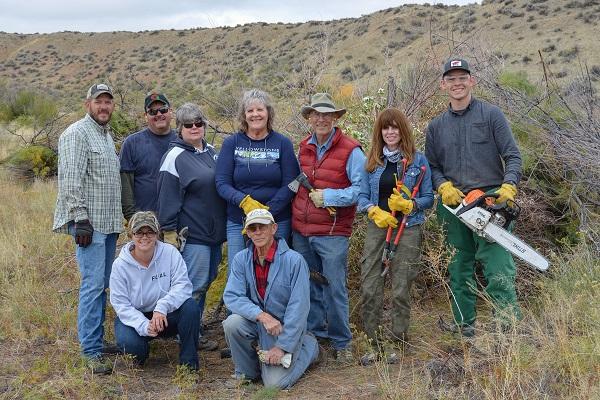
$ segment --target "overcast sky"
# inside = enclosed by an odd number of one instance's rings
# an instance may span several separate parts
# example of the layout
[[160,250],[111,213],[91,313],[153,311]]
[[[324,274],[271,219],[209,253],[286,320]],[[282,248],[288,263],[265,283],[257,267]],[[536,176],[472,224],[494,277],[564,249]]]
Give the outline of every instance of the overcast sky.
[[[12,1],[0,0],[0,31],[24,33],[48,33],[68,30],[86,32],[117,31],[121,30],[132,31],[166,29],[181,29],[199,27],[233,26],[251,22],[303,22],[311,20],[327,20],[351,17],[355,17],[407,3],[423,3],[427,1],[377,0],[306,0],[302,1],[268,0],[241,1],[227,0],[196,1],[186,0],[59,0],[30,0]],[[474,3],[476,0],[430,0],[429,3],[461,4]]]

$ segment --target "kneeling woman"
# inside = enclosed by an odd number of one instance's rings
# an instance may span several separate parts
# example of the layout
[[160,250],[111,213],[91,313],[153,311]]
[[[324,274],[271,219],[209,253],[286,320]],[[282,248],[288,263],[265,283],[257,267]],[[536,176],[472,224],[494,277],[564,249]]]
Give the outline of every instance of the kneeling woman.
[[[371,221],[368,223],[363,254],[361,261],[361,283],[364,331],[370,339],[376,341],[382,313],[384,280],[382,276],[382,256],[388,227],[399,225],[403,215],[407,215],[407,224],[390,267],[392,278],[392,338],[399,341],[406,341],[409,326],[410,308],[410,288],[419,271],[422,235],[421,226],[425,222],[424,210],[431,207],[433,203],[433,195],[430,168],[424,155],[416,150],[411,127],[405,115],[399,109],[387,108],[380,113],[375,122],[370,149],[368,153],[358,203],[359,210],[367,213]],[[403,172],[403,159],[406,159],[406,172],[404,176],[404,184],[408,190],[396,191],[396,177],[401,180]],[[426,171],[419,189],[413,199],[408,198],[418,180],[422,165]],[[398,212],[398,220],[389,213],[394,210]]]
[[119,255],[113,264],[110,279],[110,301],[116,312],[114,327],[117,344],[124,353],[134,355],[139,365],[143,364],[149,355],[149,341],[157,337],[166,337],[179,335],[180,341],[179,363],[198,370],[199,364],[198,360],[199,308],[198,303],[192,299],[192,285],[188,277],[185,263],[180,253],[174,246],[158,241],[159,224],[155,215],[151,212],[136,212],[129,221],[130,235],[132,240],[123,246]]

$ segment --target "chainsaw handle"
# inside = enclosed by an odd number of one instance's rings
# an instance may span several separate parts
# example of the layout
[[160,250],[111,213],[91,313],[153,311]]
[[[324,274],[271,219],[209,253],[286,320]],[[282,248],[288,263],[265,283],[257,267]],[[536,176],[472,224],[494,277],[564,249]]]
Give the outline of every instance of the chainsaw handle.
[[486,198],[498,198],[499,194],[494,192],[492,193],[485,193],[481,195],[475,200],[458,210],[455,215],[458,216],[469,210],[470,210],[480,205],[484,202]]

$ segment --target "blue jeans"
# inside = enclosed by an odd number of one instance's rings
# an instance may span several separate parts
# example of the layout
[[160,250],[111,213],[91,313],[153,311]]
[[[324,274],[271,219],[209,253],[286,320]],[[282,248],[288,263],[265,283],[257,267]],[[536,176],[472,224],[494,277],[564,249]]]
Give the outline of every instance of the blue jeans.
[[[246,244],[243,236],[241,232],[243,228],[243,224],[237,224],[227,219],[227,237],[228,259],[228,263],[227,276],[229,276],[229,272],[231,269],[232,263],[235,255],[246,248]],[[290,243],[289,239],[291,231],[291,219],[290,219],[277,222],[278,228],[275,236],[285,239],[288,243]]]
[[278,387],[282,389],[288,389],[298,380],[310,365],[318,357],[319,349],[317,342],[313,336],[307,333],[300,338],[301,342],[300,349],[294,354],[291,366],[287,369],[280,365],[271,365],[260,363],[254,346],[253,342],[260,342],[259,336],[267,334],[261,323],[249,320],[237,314],[232,314],[222,323],[227,343],[230,348],[235,368],[235,376],[243,375],[248,379],[256,379],[261,376],[264,385],[268,387]]
[[[171,337],[179,334],[180,343],[179,364],[186,365],[193,369],[198,369],[199,364],[197,351],[198,347],[199,321],[196,317],[199,312],[197,302],[190,298],[176,310],[171,313],[167,314],[167,328],[156,337]],[[140,336],[135,329],[122,323],[117,316],[114,321],[114,326],[116,341],[118,346],[124,353],[133,355],[141,366],[145,362],[149,355],[149,343],[155,337],[144,336]],[[149,319],[152,319],[152,312],[143,314]]]
[[[77,323],[79,340],[82,354],[91,358],[100,356],[103,348],[103,343],[105,312],[107,295],[106,290],[109,286],[109,280],[116,249],[116,244],[119,234],[117,233],[105,234],[94,230],[91,244],[86,247],[76,246],[76,256],[81,276],[80,285]],[[72,235],[74,233],[74,226],[72,223],[69,228]]]
[[192,297],[199,303],[199,321],[201,321],[205,303],[206,294],[211,284],[218,274],[218,267],[222,259],[222,245],[211,246],[196,244],[191,244],[187,243],[185,247],[182,256],[186,264],[188,276],[192,284]]
[[311,270],[322,273],[329,280],[329,285],[322,285],[310,280],[310,290],[311,304],[307,324],[308,330],[318,337],[329,338],[335,350],[341,350],[349,347],[352,339],[349,323],[349,303],[347,285],[347,265],[349,238],[344,236],[303,236],[297,232],[293,232],[293,248],[303,256]]

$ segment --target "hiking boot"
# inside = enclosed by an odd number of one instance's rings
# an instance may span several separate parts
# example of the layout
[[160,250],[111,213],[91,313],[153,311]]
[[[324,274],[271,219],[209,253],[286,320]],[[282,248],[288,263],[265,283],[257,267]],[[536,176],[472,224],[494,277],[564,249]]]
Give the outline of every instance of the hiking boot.
[[463,336],[467,338],[472,338],[475,334],[475,329],[474,325],[467,324],[459,325],[454,322],[448,324],[440,317],[438,321],[438,327],[443,331],[455,333],[459,333]]
[[200,336],[198,342],[198,349],[204,351],[213,351],[217,350],[218,346],[217,342],[213,340],[210,340],[203,336]]
[[373,364],[378,361],[382,361],[388,364],[395,364],[400,361],[400,357],[394,352],[378,353],[374,352],[370,352],[365,354],[361,357],[359,361],[360,365],[364,366],[368,366]]
[[102,354],[104,355],[108,355],[123,354],[123,351],[115,344],[105,341],[103,341],[103,345]]
[[232,357],[231,353],[231,349],[228,347],[220,350],[220,358],[223,359],[230,358]]
[[112,373],[112,362],[109,360],[107,360],[100,356],[96,357],[86,358],[85,363],[86,367],[93,373],[91,374],[107,375]]
[[339,364],[349,365],[354,364],[354,356],[352,352],[351,348],[346,348],[344,349],[336,350],[335,352],[336,358],[336,362]]

